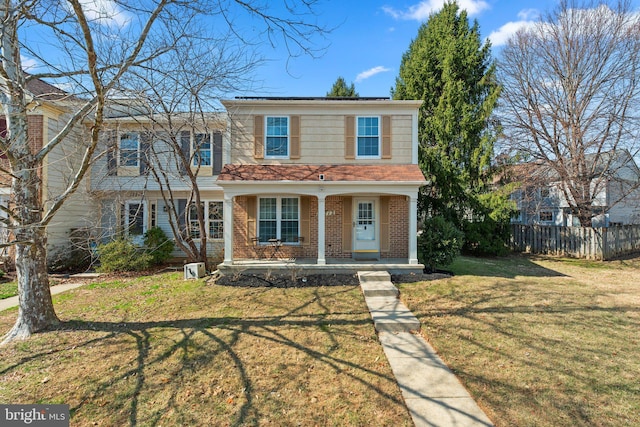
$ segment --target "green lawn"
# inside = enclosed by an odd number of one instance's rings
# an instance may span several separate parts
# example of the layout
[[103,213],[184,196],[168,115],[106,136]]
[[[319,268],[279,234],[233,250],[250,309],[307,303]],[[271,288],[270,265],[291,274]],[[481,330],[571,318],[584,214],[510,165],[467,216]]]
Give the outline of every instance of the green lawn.
[[[71,407],[73,426],[114,425],[172,426],[193,425],[243,425],[396,426],[413,425],[376,335],[358,286],[294,288],[236,288],[182,280],[179,273],[97,282],[53,297],[62,324],[58,329],[0,349],[0,402],[68,403]],[[497,426],[640,426],[640,259],[600,262],[514,256],[501,259],[459,258],[450,268],[457,274],[452,278],[399,285],[401,298],[423,323],[422,331]],[[0,311],[0,329],[7,332],[15,320],[16,310]]]
[[[256,425],[353,426],[410,426],[412,422],[378,340],[358,286],[344,286],[291,289],[226,287],[181,279],[181,274],[173,273],[135,279],[126,279],[95,283],[53,297],[57,312],[63,322],[58,330],[37,335],[26,341],[14,343],[0,350],[0,402],[15,403],[65,403],[70,405],[72,426],[252,426]],[[15,320],[16,310],[0,312],[0,329],[7,331]]]
[[0,299],[5,299],[14,296],[18,294],[18,288],[16,280],[11,282],[1,283],[0,286]]
[[457,275],[445,280],[400,285],[401,298],[422,322],[422,332],[498,426],[640,426],[640,296],[640,264],[638,260],[606,262],[533,258],[515,256],[503,259],[481,259],[461,257],[450,267]]

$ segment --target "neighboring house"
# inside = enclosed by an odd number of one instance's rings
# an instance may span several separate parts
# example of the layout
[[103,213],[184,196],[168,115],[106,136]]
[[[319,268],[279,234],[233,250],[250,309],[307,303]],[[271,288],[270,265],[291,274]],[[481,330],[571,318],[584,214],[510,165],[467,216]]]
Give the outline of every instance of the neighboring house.
[[[223,189],[215,183],[223,164],[222,143],[226,127],[226,115],[210,114],[195,124],[193,118],[187,115],[177,115],[168,120],[162,117],[158,118],[135,109],[120,110],[114,109],[106,123],[100,157],[94,163],[91,173],[91,194],[99,207],[99,225],[96,237],[101,241],[106,241],[120,235],[129,236],[136,244],[142,244],[144,233],[151,227],[160,227],[171,239],[176,235],[169,219],[172,209],[177,212],[177,220],[173,222],[179,233],[190,233],[196,244],[200,244],[197,210],[193,201],[192,182],[183,163],[178,156],[184,157],[196,179],[204,209],[207,234],[207,251],[210,256],[222,256],[223,244]],[[180,149],[180,154],[172,147],[172,139]],[[179,257],[185,254],[176,249],[174,255]]]
[[[613,225],[640,224],[640,170],[633,158],[627,150],[620,150],[613,153],[606,153],[602,157],[601,165],[596,165],[591,183],[591,190],[594,195],[592,206],[593,214],[592,223],[593,227],[608,227]],[[509,181],[522,183],[521,187],[512,192],[511,199],[516,203],[517,211],[510,221],[516,224],[532,224],[566,226],[579,226],[579,221],[571,212],[556,173],[539,164],[527,163],[511,166],[509,173]]]
[[[31,80],[26,84],[31,101],[28,111],[29,141],[34,152],[39,150],[57,134],[67,122],[68,118],[77,108],[79,100],[65,92],[41,80]],[[47,228],[47,243],[50,259],[68,254],[73,240],[92,226],[95,209],[88,195],[88,186],[82,183],[76,191],[65,203],[63,208],[57,212]],[[40,172],[42,179],[41,192],[40,196],[46,209],[54,199],[64,191],[71,175],[77,168],[85,149],[87,139],[82,129],[74,131],[45,157]],[[11,181],[7,173],[0,175],[0,203],[4,206],[11,206]],[[10,231],[2,227],[0,237],[6,241],[12,239]],[[0,134],[6,135],[6,119],[0,116]],[[0,158],[0,163],[5,171],[8,161],[3,152]],[[0,216],[6,218],[5,211]]]
[[351,259],[384,260],[406,264],[417,264],[417,190],[427,183],[418,165],[418,111],[421,101],[396,101],[378,98],[331,99],[327,98],[241,98],[223,101],[229,116],[230,138],[225,148],[229,158],[215,183],[224,191],[224,266],[240,260],[285,258],[306,260],[319,265]]

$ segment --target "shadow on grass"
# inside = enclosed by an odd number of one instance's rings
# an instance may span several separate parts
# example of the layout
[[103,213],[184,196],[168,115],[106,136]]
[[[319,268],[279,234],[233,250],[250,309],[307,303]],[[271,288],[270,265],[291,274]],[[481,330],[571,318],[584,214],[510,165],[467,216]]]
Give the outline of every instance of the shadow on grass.
[[[607,294],[601,291],[586,292],[581,288],[540,286],[535,290],[529,289],[519,280],[509,281],[499,280],[496,284],[482,286],[452,287],[456,292],[429,295],[413,294],[409,285],[402,290],[413,303],[409,305],[423,325],[423,331],[452,369],[484,404],[500,415],[496,420],[505,425],[521,425],[525,422],[531,425],[597,425],[604,419],[614,419],[629,416],[628,422],[633,426],[633,409],[625,408],[625,402],[635,401],[639,391],[635,378],[640,374],[640,366],[637,362],[637,344],[635,332],[640,328],[640,307],[632,302],[614,305],[598,303]],[[606,408],[612,412],[595,412],[594,407]],[[598,395],[597,404],[590,399]]]
[[466,275],[490,277],[499,277],[512,279],[518,276],[533,277],[565,277],[565,275],[557,271],[542,266],[534,262],[536,258],[526,255],[510,255],[503,257],[482,257],[464,256],[458,257],[448,269],[452,270],[455,275],[462,276]]
[[[104,333],[99,338],[91,337],[75,345],[73,349],[112,345],[109,340],[132,337],[131,346],[122,344],[124,352],[135,349],[135,356],[130,365],[108,377],[101,377],[97,383],[86,388],[78,403],[70,408],[72,417],[98,396],[113,396],[112,412],[128,412],[128,424],[132,426],[141,424],[154,426],[166,421],[161,417],[169,411],[178,412],[181,424],[195,425],[201,422],[196,418],[191,418],[179,400],[185,373],[210,364],[215,365],[218,357],[232,362],[226,368],[229,376],[234,375],[243,391],[242,405],[233,412],[229,425],[258,425],[263,414],[255,404],[255,377],[248,370],[236,345],[243,338],[251,337],[266,341],[269,345],[293,349],[328,367],[330,372],[338,373],[368,389],[390,404],[405,405],[399,395],[390,394],[379,386],[383,383],[395,383],[394,376],[362,365],[336,353],[340,337],[350,333],[349,327],[372,326],[372,321],[357,311],[342,313],[332,312],[317,289],[312,297],[281,315],[252,317],[203,317],[161,321],[123,322],[87,321],[74,320],[61,322],[54,331],[87,331]],[[149,414],[148,387],[157,387],[157,375],[167,376],[163,382],[164,391],[171,395],[163,406]],[[69,350],[65,345],[25,357],[0,371],[0,376],[16,370],[23,365]],[[322,331],[328,338],[324,345],[314,348],[304,343],[305,330]],[[320,313],[307,314],[300,311],[312,304],[318,304],[322,309]],[[172,343],[158,351],[158,339],[169,339]],[[162,363],[180,359],[180,364],[167,369]],[[287,336],[286,330],[300,329],[300,335]],[[276,364],[283,360],[264,360],[266,364]],[[126,381],[135,381],[134,385],[127,389]],[[143,404],[147,406],[142,413]]]

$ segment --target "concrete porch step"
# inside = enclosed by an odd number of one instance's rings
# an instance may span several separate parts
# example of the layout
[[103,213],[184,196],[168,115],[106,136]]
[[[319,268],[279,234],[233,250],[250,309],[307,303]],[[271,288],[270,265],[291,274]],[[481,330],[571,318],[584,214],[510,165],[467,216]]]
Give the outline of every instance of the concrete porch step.
[[398,298],[399,292],[398,290],[391,282],[390,274],[385,271],[369,271],[367,272],[358,272],[358,276],[362,291],[365,297],[385,297],[385,296]]

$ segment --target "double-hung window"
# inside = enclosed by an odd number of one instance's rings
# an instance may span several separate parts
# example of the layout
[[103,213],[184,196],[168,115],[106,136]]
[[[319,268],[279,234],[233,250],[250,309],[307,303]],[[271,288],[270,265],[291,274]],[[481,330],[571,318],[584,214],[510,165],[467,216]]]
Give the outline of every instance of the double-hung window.
[[135,132],[127,132],[120,135],[119,148],[119,165],[126,167],[139,167],[139,134]]
[[212,154],[211,135],[208,133],[196,133],[193,138],[193,167],[203,166],[208,167],[212,165]]
[[540,222],[546,223],[550,223],[554,221],[554,215],[552,211],[540,211],[539,214],[539,218]]
[[[207,238],[212,239],[223,239],[224,235],[223,220],[223,201],[209,201],[207,202],[202,202],[201,206],[204,214],[204,218],[207,218],[207,222],[205,222],[205,229],[208,233]],[[196,202],[194,202],[189,206],[188,219],[189,232],[192,239],[201,239],[199,217],[199,213]]]
[[283,243],[297,243],[299,239],[300,221],[299,198],[295,197],[265,197],[259,199],[258,226],[258,231],[259,241],[264,243],[274,239],[280,240]]
[[223,220],[223,201],[209,201],[208,204],[209,233],[209,238],[214,239],[223,239],[224,235]]
[[289,117],[266,117],[265,157],[272,158],[288,158],[289,154]]
[[[188,224],[190,236],[193,239],[201,239],[199,216],[199,212],[198,205],[194,202],[192,202],[189,207],[188,220]],[[204,211],[204,203],[201,203],[201,207]]]
[[380,134],[379,117],[357,117],[357,133],[356,137],[357,153],[357,158],[380,158]]

